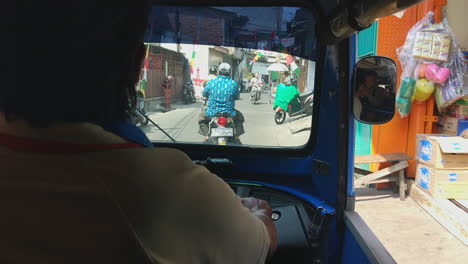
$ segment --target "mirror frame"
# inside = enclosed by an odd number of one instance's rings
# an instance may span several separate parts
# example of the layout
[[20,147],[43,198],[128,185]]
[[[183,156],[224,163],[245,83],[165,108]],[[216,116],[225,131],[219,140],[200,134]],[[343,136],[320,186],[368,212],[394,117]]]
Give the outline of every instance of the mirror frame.
[[[382,56],[367,56],[358,60],[355,65],[353,72],[352,86],[351,101],[352,99],[351,107],[351,111],[354,119],[357,121],[365,124],[376,125],[384,124],[390,122],[395,117],[396,105],[396,95],[397,85],[398,69],[396,64],[394,60],[388,57]],[[379,58],[387,60],[392,63],[393,63],[395,70],[396,76],[395,74],[394,81],[395,79],[394,86],[395,96],[393,99],[393,113],[390,119],[386,121],[378,122],[372,122],[362,121],[358,118],[356,116],[354,112],[354,100],[356,91],[357,83],[356,77],[357,75],[358,66],[360,62],[369,58]]]

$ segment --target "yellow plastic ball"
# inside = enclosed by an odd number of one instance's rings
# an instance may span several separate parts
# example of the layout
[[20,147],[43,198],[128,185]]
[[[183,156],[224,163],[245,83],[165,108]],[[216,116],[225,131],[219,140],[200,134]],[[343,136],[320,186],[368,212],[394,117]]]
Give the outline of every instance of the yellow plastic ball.
[[432,94],[433,93],[435,88],[434,83],[426,79],[421,79],[416,82],[415,88],[414,99],[419,102],[423,102],[429,99],[429,98]]

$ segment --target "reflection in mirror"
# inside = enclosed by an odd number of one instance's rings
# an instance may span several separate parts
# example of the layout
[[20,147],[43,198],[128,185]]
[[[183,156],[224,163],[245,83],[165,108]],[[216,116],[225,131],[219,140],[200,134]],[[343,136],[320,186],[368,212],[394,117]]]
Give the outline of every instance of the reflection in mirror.
[[[148,117],[178,142],[193,143],[204,143],[222,145],[246,145],[280,147],[301,146],[307,143],[310,135],[312,120],[312,101],[314,88],[316,55],[315,16],[309,9],[294,7],[207,7],[163,6],[159,5],[152,8],[152,13],[145,35],[146,57],[141,77],[136,89],[143,91],[145,98],[145,107]],[[138,124],[151,140],[171,142],[169,138],[150,121],[148,125]],[[283,109],[284,118],[279,124],[275,118],[278,105]],[[296,127],[298,123],[307,125],[306,129],[291,132],[291,128]]]
[[393,60],[385,57],[372,56],[361,59],[356,65],[354,73],[354,92],[353,109],[354,117],[359,121],[371,124],[381,124],[389,121],[394,117],[396,91],[395,91],[397,72],[396,65]]

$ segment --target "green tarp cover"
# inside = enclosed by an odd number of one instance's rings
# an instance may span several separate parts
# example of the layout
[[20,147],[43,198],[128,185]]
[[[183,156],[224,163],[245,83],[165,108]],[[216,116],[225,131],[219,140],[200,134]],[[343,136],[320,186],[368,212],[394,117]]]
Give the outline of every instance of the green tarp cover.
[[291,101],[293,111],[296,111],[300,109],[300,104],[298,100],[297,99],[298,94],[299,96],[299,92],[295,86],[287,86],[282,83],[280,83],[277,88],[276,94],[274,102],[273,109],[276,109],[276,107],[280,107],[284,110],[287,111],[288,107],[288,105]]

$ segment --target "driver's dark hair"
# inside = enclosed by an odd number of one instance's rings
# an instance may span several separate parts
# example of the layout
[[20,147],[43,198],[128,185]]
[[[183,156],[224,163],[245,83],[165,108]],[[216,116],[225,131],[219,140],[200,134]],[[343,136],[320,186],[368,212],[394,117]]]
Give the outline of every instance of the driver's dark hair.
[[356,80],[358,84],[365,82],[367,76],[368,77],[373,77],[377,79],[378,77],[378,73],[377,75],[376,71],[368,70],[362,70],[356,75],[357,80]]
[[0,85],[0,111],[5,113],[7,120],[26,120],[31,126],[43,127],[60,122],[107,122],[127,119],[130,107],[129,102],[134,103],[135,98],[134,86],[138,78],[138,73],[144,48],[142,43],[150,9],[149,1],[143,0],[82,0],[78,1],[28,0],[17,0],[14,18],[10,19],[8,26],[15,30],[11,39],[15,40],[7,64],[13,75],[4,77],[14,79],[13,85]]

